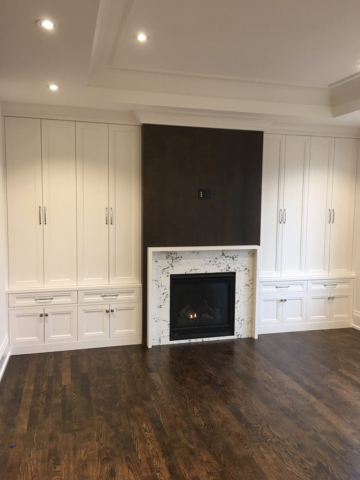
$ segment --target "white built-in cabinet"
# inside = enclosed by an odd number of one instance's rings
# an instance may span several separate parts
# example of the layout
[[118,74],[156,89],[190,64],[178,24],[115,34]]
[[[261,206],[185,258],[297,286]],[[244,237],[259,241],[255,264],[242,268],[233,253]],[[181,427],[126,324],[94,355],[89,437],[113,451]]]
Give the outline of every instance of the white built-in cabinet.
[[280,135],[268,134],[264,140],[261,251],[261,260],[260,277],[269,278],[331,275],[335,277],[352,274],[352,256],[356,168],[358,145],[357,139]]
[[265,134],[264,141],[261,246],[259,311],[259,333],[346,327],[352,325],[353,282],[352,265],[356,171],[358,151],[358,139]]
[[5,121],[8,214],[9,280],[8,302],[11,346],[23,353],[29,353],[29,347],[35,346],[33,351],[46,351],[46,345],[59,344],[59,349],[70,348],[76,342],[106,340],[112,344],[141,343],[141,326],[140,289],[141,280],[140,257],[140,134],[138,126],[100,124],[70,121],[7,117]]
[[73,285],[140,284],[140,162],[139,127],[131,126],[16,118],[5,118],[9,229],[9,287],[19,289],[24,288],[69,286]]

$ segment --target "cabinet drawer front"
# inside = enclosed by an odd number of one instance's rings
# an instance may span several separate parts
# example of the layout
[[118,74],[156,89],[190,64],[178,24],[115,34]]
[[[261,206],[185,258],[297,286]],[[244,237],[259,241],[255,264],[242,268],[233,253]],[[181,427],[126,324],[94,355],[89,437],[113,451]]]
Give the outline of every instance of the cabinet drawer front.
[[72,304],[77,303],[77,291],[65,291],[63,292],[40,292],[9,294],[9,307],[36,306],[47,305],[68,304]]
[[342,279],[340,280],[316,280],[308,282],[308,291],[320,291],[325,292],[323,291],[344,290],[353,290],[353,279]]
[[260,293],[277,293],[282,295],[287,292],[302,292],[306,291],[306,281],[292,281],[290,282],[260,282]]
[[79,291],[79,303],[98,303],[121,302],[140,302],[140,289],[136,288],[129,288],[127,289],[122,289],[109,291],[103,290],[83,291]]

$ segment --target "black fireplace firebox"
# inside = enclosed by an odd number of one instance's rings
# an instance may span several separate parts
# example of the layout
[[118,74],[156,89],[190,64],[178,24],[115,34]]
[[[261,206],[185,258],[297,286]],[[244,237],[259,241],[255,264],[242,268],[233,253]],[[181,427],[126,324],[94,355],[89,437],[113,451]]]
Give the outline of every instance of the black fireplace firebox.
[[170,341],[185,339],[191,339],[234,335],[235,297],[235,273],[231,272],[224,273],[190,274],[170,275]]

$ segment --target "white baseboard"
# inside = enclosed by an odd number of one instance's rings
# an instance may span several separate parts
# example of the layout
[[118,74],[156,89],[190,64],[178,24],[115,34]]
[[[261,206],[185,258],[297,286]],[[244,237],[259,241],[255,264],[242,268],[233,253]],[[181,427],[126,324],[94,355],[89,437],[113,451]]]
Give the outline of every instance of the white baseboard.
[[353,324],[352,327],[353,328],[360,331],[360,326]]
[[0,361],[2,357],[5,357],[5,361],[0,370],[0,381],[1,381],[10,357],[10,355],[9,342],[8,335],[6,335],[0,347]]
[[347,320],[345,321],[340,321],[328,323],[328,322],[305,323],[301,324],[290,324],[286,325],[266,326],[258,326],[258,334],[284,333],[297,332],[301,331],[324,330],[331,329],[348,328],[352,328],[353,324],[352,320]]
[[142,335],[129,335],[128,337],[118,338],[114,338],[103,340],[76,341],[72,342],[36,345],[18,346],[15,345],[11,346],[11,355],[16,355],[38,353],[55,352],[59,351],[76,350],[95,348],[112,347],[116,346],[137,345],[142,343]]

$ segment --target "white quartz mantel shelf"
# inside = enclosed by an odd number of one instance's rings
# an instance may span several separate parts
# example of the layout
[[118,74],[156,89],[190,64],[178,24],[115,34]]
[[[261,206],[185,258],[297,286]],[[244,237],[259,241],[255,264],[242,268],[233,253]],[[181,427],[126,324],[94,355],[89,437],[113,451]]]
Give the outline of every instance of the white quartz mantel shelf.
[[[257,328],[256,315],[257,307],[256,294],[258,290],[258,263],[257,258],[260,247],[256,245],[228,245],[226,246],[201,246],[179,247],[148,247],[147,310],[147,329],[148,333],[147,344],[149,348],[155,345],[159,345],[231,338],[250,336],[257,338]],[[204,273],[225,272],[234,271],[236,275],[235,324],[235,335],[231,337],[221,337],[201,339],[170,341],[169,337],[170,317],[170,275],[182,273]]]

